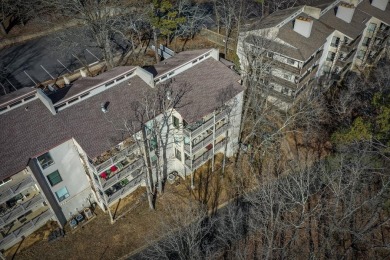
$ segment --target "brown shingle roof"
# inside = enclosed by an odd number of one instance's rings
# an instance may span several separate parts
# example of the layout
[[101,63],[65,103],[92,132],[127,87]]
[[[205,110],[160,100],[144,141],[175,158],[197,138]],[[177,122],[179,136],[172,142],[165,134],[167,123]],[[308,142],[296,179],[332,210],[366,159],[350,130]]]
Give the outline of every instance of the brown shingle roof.
[[[134,121],[133,107],[133,102],[141,99],[143,94],[151,89],[140,77],[136,76],[129,80],[106,90],[99,94],[91,97],[83,101],[73,105],[59,112],[56,116],[59,117],[67,129],[90,157],[93,158],[108,150],[124,140],[126,137],[130,136],[131,131],[126,130],[124,125],[126,121]],[[104,113],[101,110],[101,104],[109,101],[108,112]]]
[[154,77],[157,77],[164,73],[169,71],[201,55],[210,50],[208,49],[200,49],[202,50],[197,50],[185,51],[178,54],[170,58],[160,62],[152,66],[145,68],[148,71],[153,74]]
[[240,76],[220,62],[213,59],[214,58],[209,58],[202,62],[201,62],[190,69],[177,75],[174,82],[177,86],[181,83],[188,83],[191,87],[189,94],[183,96],[182,104],[186,104],[185,105],[176,109],[188,123],[196,122],[204,116],[214,111],[218,107],[222,105],[220,99],[223,92],[227,90],[231,91],[229,94],[236,95],[245,89],[238,83]]
[[34,88],[24,87],[26,88],[22,88],[15,91],[2,96],[0,96],[0,107],[7,105],[8,105],[14,100],[20,99],[36,92],[36,89]]
[[297,6],[299,7],[294,7],[277,11],[269,15],[264,18],[257,21],[250,25],[246,26],[246,28],[244,28],[244,31],[249,31],[261,29],[270,28],[274,27],[281,22],[286,19],[295,12],[302,8],[304,6]]
[[94,77],[86,77],[80,78],[73,82],[71,86],[62,89],[48,96],[52,99],[53,103],[58,103],[77,95],[91,88],[96,87],[106,82],[111,80],[112,78],[133,70],[136,67],[130,66],[119,66],[121,67],[116,67],[112,69]]
[[[335,9],[333,7],[323,15],[318,20],[313,18],[313,25],[310,37],[308,38],[302,36],[293,30],[293,20],[287,23],[280,28],[276,38],[277,38],[292,46],[284,45],[280,43],[274,42],[274,45],[268,44],[270,50],[279,52],[287,56],[300,60],[306,60],[319,48],[325,43],[327,37],[335,30],[337,30],[355,39],[365,28],[367,21],[373,16],[389,24],[390,24],[390,4],[388,4],[385,12],[371,5],[369,0],[363,0],[363,2],[359,4],[355,10],[351,23],[347,23],[341,19],[336,17]],[[259,30],[265,28],[269,28],[276,25],[295,11],[301,7],[296,7],[298,8],[278,11],[267,17],[251,27],[251,30]],[[327,0],[325,4],[316,5],[323,9],[324,9],[331,4]],[[247,36],[246,40],[249,41],[254,40]],[[299,14],[306,16],[304,13]]]
[[322,16],[321,15],[320,21],[325,24],[345,34],[354,39],[355,38],[364,30],[366,26],[365,24],[370,17],[369,15],[363,12],[356,8],[354,12],[353,17],[351,23],[348,23],[337,17],[336,18],[335,10],[331,9]]
[[303,60],[303,58],[302,54],[298,48],[291,47],[287,45],[282,44],[259,36],[252,35],[248,35],[246,38],[246,42],[247,42],[256,46],[273,52],[280,53],[286,56],[297,59],[298,60]]
[[[311,33],[309,38],[307,38],[298,33],[293,30],[293,20],[287,23],[281,27],[278,34],[278,38],[290,44],[298,49],[300,53],[302,58],[299,60],[303,61],[307,60],[315,51],[325,44],[327,37],[334,31],[331,27],[324,24],[313,18],[313,23]],[[302,14],[301,16],[307,17],[307,15]]]
[[390,24],[390,4],[388,3],[385,11],[383,11],[371,5],[370,0],[365,0],[360,4],[358,5],[357,9],[359,9],[359,10],[377,18],[383,21],[388,24]]
[[[37,99],[27,103],[23,106],[14,109],[4,114],[0,115],[0,166],[0,180],[10,176],[24,169],[28,162],[29,158],[39,155],[65,141],[71,138],[71,134],[64,130],[66,128],[58,117],[52,115],[51,113],[39,99]],[[28,106],[27,111],[25,108]]]

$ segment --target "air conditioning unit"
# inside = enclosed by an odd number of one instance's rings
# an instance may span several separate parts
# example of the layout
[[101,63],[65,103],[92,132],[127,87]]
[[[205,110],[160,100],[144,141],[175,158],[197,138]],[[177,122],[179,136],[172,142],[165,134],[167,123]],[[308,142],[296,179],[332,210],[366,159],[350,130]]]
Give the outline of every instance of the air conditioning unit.
[[90,208],[85,208],[84,210],[84,214],[87,219],[91,219],[93,217],[93,213],[91,212]]

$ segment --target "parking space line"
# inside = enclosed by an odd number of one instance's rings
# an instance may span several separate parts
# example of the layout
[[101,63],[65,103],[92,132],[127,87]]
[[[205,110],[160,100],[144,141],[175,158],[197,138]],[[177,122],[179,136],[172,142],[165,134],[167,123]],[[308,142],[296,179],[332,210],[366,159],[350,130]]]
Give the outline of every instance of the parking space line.
[[58,62],[70,73],[72,73],[62,62],[57,59]]
[[40,65],[45,72],[53,79],[55,78],[42,66],[44,65]]
[[6,81],[16,90],[18,89],[6,78]]
[[28,76],[30,80],[32,80],[35,85],[38,85],[31,77],[25,70],[24,73]]
[[99,61],[101,60],[90,51],[87,49],[85,50],[88,52]]
[[6,89],[5,88],[3,84],[1,82],[0,84],[3,88],[5,95],[7,95]]

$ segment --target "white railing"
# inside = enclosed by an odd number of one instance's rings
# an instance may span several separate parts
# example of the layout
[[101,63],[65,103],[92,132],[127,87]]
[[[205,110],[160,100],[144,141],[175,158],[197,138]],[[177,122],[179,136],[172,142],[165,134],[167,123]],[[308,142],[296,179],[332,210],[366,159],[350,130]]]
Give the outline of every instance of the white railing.
[[32,233],[31,232],[33,228],[34,231],[40,227],[48,221],[53,215],[51,211],[50,210],[46,210],[46,211],[42,213],[33,219],[24,224],[23,226],[17,229],[5,237],[1,240],[0,241],[0,249],[4,249],[9,247],[13,245],[13,243],[17,242],[20,238],[28,232]]
[[18,183],[12,186],[6,190],[0,193],[0,204],[4,203],[5,202],[11,198],[15,196],[22,191],[27,188],[33,185],[34,183],[34,181],[31,176],[28,176],[28,177],[24,179]]
[[143,177],[143,172],[142,172],[127,184],[123,187],[117,190],[112,194],[109,196],[105,195],[106,199],[106,200],[108,203],[109,204],[113,203],[115,200],[124,195],[125,195],[125,193],[136,186],[142,181]]
[[142,157],[139,158],[139,159],[135,161],[125,168],[110,178],[106,181],[103,179],[101,179],[101,182],[104,189],[107,189],[119,181],[126,177],[130,176],[133,171],[134,171],[142,166],[144,162]]
[[44,202],[44,197],[40,194],[39,194],[22,204],[14,208],[9,212],[1,217],[0,220],[0,226],[6,225],[12,221],[17,217],[22,216],[20,215],[24,214],[39,204]]
[[138,148],[138,144],[134,144],[127,147],[120,151],[116,154],[107,160],[100,164],[96,166],[95,167],[97,173],[101,172],[101,171],[105,170],[114,164],[125,159],[127,155],[131,154],[133,152]]

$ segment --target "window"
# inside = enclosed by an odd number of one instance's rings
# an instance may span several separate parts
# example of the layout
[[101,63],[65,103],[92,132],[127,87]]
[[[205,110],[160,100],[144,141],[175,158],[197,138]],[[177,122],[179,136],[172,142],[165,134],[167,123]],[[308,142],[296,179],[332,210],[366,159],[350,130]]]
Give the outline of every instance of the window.
[[289,88],[283,87],[281,92],[284,94],[288,95],[289,91]]
[[63,201],[64,200],[69,197],[69,195],[68,191],[66,187],[63,187],[63,188],[59,190],[56,192],[55,193],[59,202]]
[[363,40],[362,45],[368,47],[366,46],[370,46],[369,45],[371,38],[367,37],[366,36]]
[[0,182],[0,186],[5,184],[13,180],[9,177],[7,178],[6,178],[1,181]]
[[47,174],[47,178],[49,182],[52,185],[50,186],[54,186],[62,181],[62,179],[57,169],[56,171],[48,175]]
[[173,119],[173,124],[175,128],[179,128],[180,124],[180,121],[177,117],[173,116],[172,115]]
[[18,101],[13,103],[8,106],[13,107],[22,103],[22,100],[20,100]]
[[340,38],[335,36],[332,38],[331,45],[333,47],[338,47],[339,46]]
[[151,139],[150,140],[150,144],[149,142],[150,150],[151,151],[152,151],[156,149],[157,147],[157,138],[155,137]]
[[348,37],[344,36],[344,44],[347,44],[345,45],[349,44],[350,41]]
[[154,168],[157,164],[157,157],[158,156],[154,155],[151,157],[151,163],[153,167],[154,165]]
[[177,149],[175,149],[175,156],[180,162],[181,160],[181,152]]
[[325,66],[327,65],[323,66],[323,72],[325,73],[329,73],[331,68],[330,66]]
[[154,126],[154,122],[152,121],[150,121],[145,124],[145,129],[146,135],[150,135],[152,132]]
[[267,55],[269,58],[273,58],[273,53],[272,52],[268,52]]
[[287,64],[288,63],[292,65],[296,64],[295,63],[295,60],[291,59],[288,58],[287,60]]
[[357,58],[361,60],[363,60],[364,56],[365,56],[366,52],[365,50],[359,50],[358,55],[357,53]]
[[42,169],[45,169],[51,165],[55,163],[54,162],[49,153],[46,153],[42,155],[37,158],[40,165],[41,165]]
[[374,23],[370,23],[367,30],[369,32],[374,32],[376,28],[377,25]]
[[333,52],[329,52],[326,59],[328,61],[333,61],[335,57],[335,53]]

